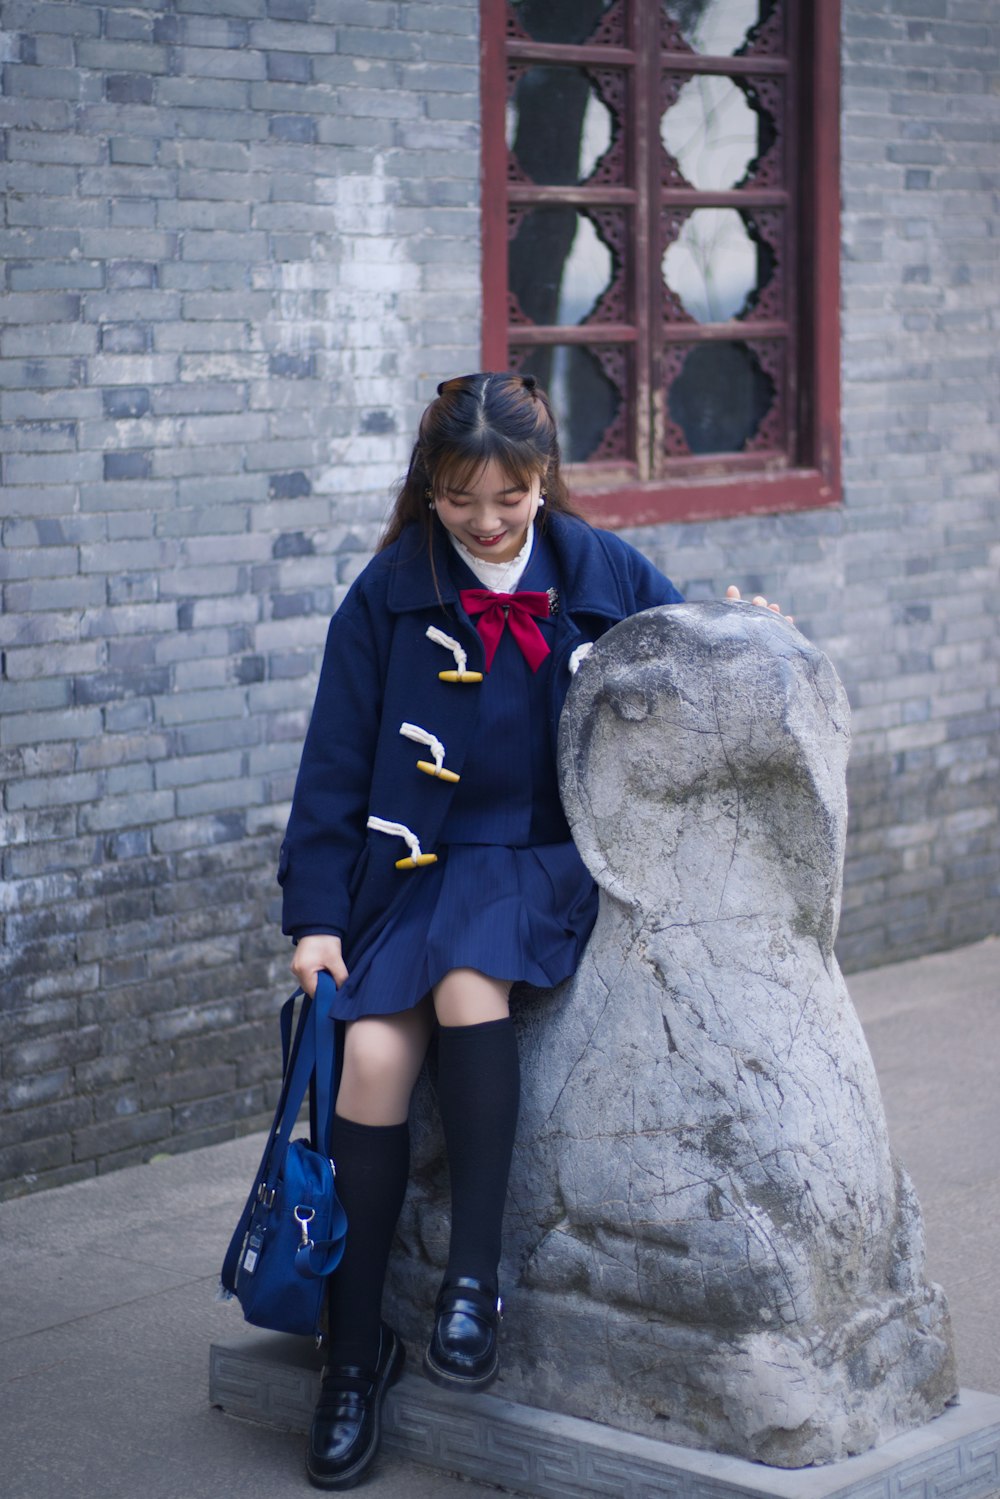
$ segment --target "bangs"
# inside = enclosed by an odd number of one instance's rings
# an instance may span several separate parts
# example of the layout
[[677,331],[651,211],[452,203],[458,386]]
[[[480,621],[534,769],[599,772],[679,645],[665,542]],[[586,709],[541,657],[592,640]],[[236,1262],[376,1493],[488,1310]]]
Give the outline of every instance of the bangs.
[[442,453],[430,477],[434,491],[446,489],[464,492],[491,460],[496,460],[506,477],[513,486],[527,490],[535,477],[545,473],[545,461],[533,447],[506,439],[485,427],[475,434],[475,438],[464,446],[464,452],[453,448]]

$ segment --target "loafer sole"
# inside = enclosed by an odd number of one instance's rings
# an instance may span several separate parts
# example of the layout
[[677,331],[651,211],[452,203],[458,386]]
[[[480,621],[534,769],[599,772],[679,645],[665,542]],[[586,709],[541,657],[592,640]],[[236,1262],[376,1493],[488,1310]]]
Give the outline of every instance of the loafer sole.
[[476,1375],[461,1374],[440,1366],[434,1361],[429,1347],[423,1358],[423,1371],[426,1377],[437,1386],[453,1390],[461,1389],[471,1392],[479,1392],[489,1387],[497,1378],[499,1371],[499,1351],[496,1352],[491,1366],[483,1373]]

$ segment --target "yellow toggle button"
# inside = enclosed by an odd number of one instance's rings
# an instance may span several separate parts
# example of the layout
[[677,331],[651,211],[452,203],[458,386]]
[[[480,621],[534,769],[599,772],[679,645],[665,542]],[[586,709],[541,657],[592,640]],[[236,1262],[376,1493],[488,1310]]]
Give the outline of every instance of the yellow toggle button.
[[432,864],[437,862],[437,855],[432,853],[428,854],[424,853],[416,857],[411,856],[395,861],[395,868],[398,870],[406,870],[418,867]]
[[460,779],[459,775],[443,767],[439,768],[435,763],[420,760],[416,762],[417,768],[421,771],[449,783],[458,783]]
[[453,669],[442,671],[438,673],[439,680],[451,683],[479,683],[483,681],[483,674],[475,671],[458,671]]

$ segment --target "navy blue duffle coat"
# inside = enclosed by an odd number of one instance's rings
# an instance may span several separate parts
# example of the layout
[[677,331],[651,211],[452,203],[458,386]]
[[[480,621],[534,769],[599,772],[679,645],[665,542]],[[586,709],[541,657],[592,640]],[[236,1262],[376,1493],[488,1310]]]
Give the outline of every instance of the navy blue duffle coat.
[[[435,523],[433,571],[422,529],[414,524],[365,568],[331,621],[316,700],[303,752],[277,877],[283,889],[283,930],[296,939],[315,932],[341,935],[349,968],[376,937],[422,871],[400,872],[394,862],[409,852],[400,839],[367,828],[369,815],[406,825],[417,837],[423,852],[432,853],[453,800],[454,787],[434,777],[413,772],[418,748],[398,731],[404,722],[427,726],[447,747],[446,767],[459,774],[475,745],[480,694],[476,684],[441,681],[438,674],[456,665],[449,652],[425,634],[430,625],[442,630],[466,650],[469,671],[484,671],[483,641],[461,605],[450,567],[450,542],[440,523]],[[548,672],[548,705],[542,730],[555,746],[560,714],[571,677],[569,657],[582,642],[595,640],[616,622],[650,607],[682,601],[676,587],[622,538],[555,511],[546,517],[545,539],[559,566],[559,605]]]

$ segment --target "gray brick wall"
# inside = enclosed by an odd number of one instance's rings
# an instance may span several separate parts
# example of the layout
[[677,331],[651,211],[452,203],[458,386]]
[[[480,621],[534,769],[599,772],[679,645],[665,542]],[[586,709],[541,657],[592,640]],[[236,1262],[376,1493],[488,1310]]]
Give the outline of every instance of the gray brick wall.
[[[0,0],[6,198],[0,344],[3,500],[0,769],[4,781],[0,1062],[0,1194],[20,1192],[227,1136],[262,1122],[274,1093],[274,1018],[289,959],[277,929],[273,869],[329,614],[369,554],[419,412],[441,376],[478,366],[478,51],[475,0],[139,0],[127,7],[80,0]],[[852,816],[840,955],[848,968],[943,947],[997,929],[1000,906],[996,275],[999,21],[989,0],[844,0],[844,506],[831,511],[657,528],[630,533],[694,598],[715,594],[729,581],[779,597],[836,662],[855,704]]]
[[478,364],[478,48],[476,7],[364,0],[185,0],[178,4],[2,3],[5,204],[0,346],[3,488],[0,763],[4,784],[0,1060],[0,1180],[8,1193],[71,1180],[171,1149],[214,1141],[261,1122],[274,1099],[276,1001],[291,988],[287,944],[277,931],[274,869],[328,617],[370,551],[419,413],[438,378]]

